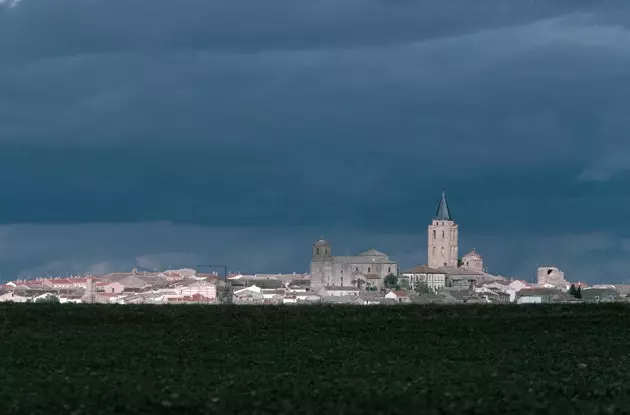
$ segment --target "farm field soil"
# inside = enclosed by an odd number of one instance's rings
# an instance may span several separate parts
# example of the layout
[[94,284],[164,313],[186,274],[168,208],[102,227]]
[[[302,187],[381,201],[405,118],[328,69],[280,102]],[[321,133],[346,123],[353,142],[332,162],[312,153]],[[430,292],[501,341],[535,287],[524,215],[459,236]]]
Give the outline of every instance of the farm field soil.
[[284,306],[133,306],[0,304],[0,414],[232,414],[510,414],[602,414],[630,412],[630,307],[621,305],[505,306]]

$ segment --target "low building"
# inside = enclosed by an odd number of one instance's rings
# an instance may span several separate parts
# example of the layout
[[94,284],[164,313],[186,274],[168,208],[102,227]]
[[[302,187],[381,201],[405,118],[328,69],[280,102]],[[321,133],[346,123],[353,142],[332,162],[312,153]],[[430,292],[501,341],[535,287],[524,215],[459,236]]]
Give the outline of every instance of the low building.
[[501,292],[509,295],[509,302],[515,302],[517,293],[521,290],[529,287],[529,284],[524,281],[520,280],[507,280],[503,281],[497,281],[489,283],[486,283],[481,286],[481,289],[489,289],[493,291]]
[[366,300],[365,300],[359,296],[351,295],[336,296],[332,296],[328,295],[329,296],[321,296],[321,303],[335,304],[356,305],[366,305]]
[[234,291],[232,295],[232,302],[235,304],[262,304],[264,301],[264,296],[261,288],[255,285],[240,289]]
[[574,302],[577,300],[566,292],[553,288],[530,287],[532,288],[521,289],[517,294],[516,300],[517,304],[534,303],[561,303]]
[[0,295],[0,302],[6,302],[23,303],[30,302],[31,298],[25,295],[21,295],[21,294],[14,291],[12,292],[11,292]]
[[471,304],[475,304],[486,303],[491,302],[482,296],[480,294],[470,290],[452,290],[450,291],[445,291],[444,294],[447,294],[455,300],[454,303]]
[[83,303],[83,294],[70,294],[66,295],[61,295],[59,296],[59,300],[61,304],[78,304]]
[[435,291],[445,287],[446,283],[446,272],[432,268],[426,265],[419,265],[411,269],[407,270],[401,274],[409,279],[410,288],[415,289],[421,284],[426,284],[427,287]]
[[81,288],[85,289],[87,286],[87,278],[69,277],[71,278],[47,278],[40,280],[42,285],[53,288],[58,289],[65,289],[67,290],[75,288]]
[[411,299],[407,293],[403,291],[391,291],[385,295],[385,299],[395,300],[399,303],[411,303]]
[[619,302],[625,300],[616,290],[608,288],[589,288],[587,289],[582,289],[581,291],[582,301],[592,303],[596,303]]
[[93,292],[93,300],[90,300],[94,303],[103,304],[116,303],[118,298],[122,294],[118,293],[95,292],[94,294]]
[[438,270],[446,275],[445,287],[462,290],[467,290],[480,285],[488,281],[487,274],[469,269],[465,268],[441,268]]
[[263,299],[268,303],[274,304],[278,304],[282,303],[286,293],[286,289],[262,289],[261,292],[263,295]]
[[97,282],[97,288],[102,289],[106,293],[110,293],[119,294],[125,292],[141,292],[151,287],[151,284],[144,281],[136,275],[130,275],[126,277],[117,281],[111,282],[105,285],[101,285]]
[[197,293],[196,294],[183,296],[172,297],[168,298],[168,303],[171,304],[214,304],[216,299],[208,297],[201,294]]
[[332,296],[337,297],[354,296],[358,296],[360,291],[358,288],[348,287],[325,287],[322,292],[322,296]]
[[483,292],[479,292],[478,295],[489,303],[496,304],[508,304],[511,302],[511,298],[510,294],[496,290],[497,291],[491,290]]
[[217,297],[217,287],[215,281],[189,279],[185,279],[174,283],[171,288],[167,289],[170,291],[175,291],[180,297],[190,297],[198,294],[203,296],[203,297],[211,299],[211,301],[215,301]]

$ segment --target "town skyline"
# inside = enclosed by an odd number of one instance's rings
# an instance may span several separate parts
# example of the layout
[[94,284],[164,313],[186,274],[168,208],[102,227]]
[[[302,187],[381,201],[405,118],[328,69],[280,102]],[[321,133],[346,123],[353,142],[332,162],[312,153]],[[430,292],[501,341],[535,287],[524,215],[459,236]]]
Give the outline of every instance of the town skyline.
[[[197,265],[190,254],[186,260],[180,255],[173,255],[168,265],[152,263],[149,256],[136,261],[131,268],[96,267],[86,272],[61,272],[55,273],[47,272],[31,275],[20,275],[15,278],[24,280],[54,278],[63,278],[74,275],[79,276],[93,275],[97,276],[114,272],[127,272],[131,269],[150,272],[161,272],[170,269],[195,269],[200,272],[211,271],[219,272],[227,270],[229,274],[289,274],[294,273],[305,274],[309,273],[301,268],[290,270],[273,268],[273,263],[266,265],[270,268],[251,269],[240,267],[234,267],[225,262],[213,260],[204,262],[197,257]],[[445,258],[436,254],[436,247],[433,248],[433,256],[436,260],[431,260],[429,245],[435,241],[436,231],[443,228],[434,226],[445,220],[450,221],[454,219],[450,205],[447,201],[446,191],[442,189],[433,215],[428,223],[428,229],[425,233],[425,241],[429,241],[424,250],[426,256],[418,257],[416,252],[408,256],[405,262],[398,261],[399,255],[388,255],[396,266],[394,274],[401,272],[419,265],[427,265],[439,269]],[[537,262],[530,275],[524,275],[507,274],[496,270],[492,265],[484,261],[480,269],[492,275],[535,283],[539,278],[536,274],[539,267],[557,267],[558,265],[552,262]],[[451,259],[443,262],[450,267],[456,267],[460,259],[465,256],[468,252],[477,254],[481,253],[481,259],[485,255],[475,247],[469,248],[464,245],[463,252],[459,243],[460,235],[456,230],[455,239],[455,250]],[[627,280],[613,280],[604,277],[596,278],[582,278],[573,276],[573,281],[597,284],[621,283],[626,284]],[[339,246],[333,251],[333,255],[349,255],[354,252],[352,247]],[[355,252],[373,250],[376,245],[367,248],[364,244],[363,248]],[[455,228],[459,228],[459,222],[454,221]],[[324,236],[320,235],[319,241],[324,241]],[[265,248],[261,253],[268,252]],[[430,236],[433,231],[433,240]],[[445,246],[441,243],[437,246]],[[457,249],[458,245],[460,249],[458,253]],[[10,281],[11,277],[5,280]]]

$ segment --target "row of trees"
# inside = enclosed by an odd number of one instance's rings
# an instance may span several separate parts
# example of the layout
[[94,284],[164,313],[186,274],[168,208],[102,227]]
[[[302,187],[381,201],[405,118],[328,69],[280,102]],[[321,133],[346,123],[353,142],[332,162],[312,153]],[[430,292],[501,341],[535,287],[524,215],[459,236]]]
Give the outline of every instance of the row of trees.
[[[384,280],[384,284],[385,288],[390,289],[394,289],[398,290],[403,289],[409,289],[409,283],[408,279],[400,279],[396,276],[392,274],[388,274]],[[419,283],[414,285],[414,291],[424,294],[425,293],[429,293],[430,289],[426,283]]]
[[577,299],[581,299],[582,297],[582,292],[581,287],[577,287],[577,289],[573,283],[570,287],[569,291],[568,293],[572,296]]

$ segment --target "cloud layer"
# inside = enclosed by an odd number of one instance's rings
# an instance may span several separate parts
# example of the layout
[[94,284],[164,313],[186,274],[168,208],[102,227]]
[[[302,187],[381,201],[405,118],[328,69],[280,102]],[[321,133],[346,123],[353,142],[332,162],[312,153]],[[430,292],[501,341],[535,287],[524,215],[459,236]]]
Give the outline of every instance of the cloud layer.
[[[0,257],[2,277],[17,275],[25,277],[91,273],[96,274],[129,270],[133,267],[152,270],[209,265],[225,265],[232,271],[267,273],[280,272],[308,272],[312,243],[317,239],[322,228],[302,227],[286,228],[272,227],[215,227],[183,226],[165,222],[109,225],[86,224],[80,225],[9,225],[0,227]],[[540,237],[524,234],[503,233],[461,233],[460,255],[474,248],[483,255],[486,266],[494,273],[535,281],[537,266],[556,265],[563,269],[570,280],[622,282],[630,280],[629,265],[630,239],[616,237],[609,233],[568,234],[554,237]],[[376,233],[370,230],[331,228],[325,234],[336,255],[354,255],[374,247],[386,252],[405,269],[426,262],[426,233]],[[200,270],[223,272],[222,268],[199,267]],[[507,238],[511,243],[502,243]]]
[[[170,1],[27,0],[0,2],[0,189],[0,222],[11,224],[127,224],[166,221],[202,227],[254,228],[258,227],[344,229],[371,235],[419,235],[424,232],[440,189],[447,188],[458,221],[472,235],[491,235],[493,250],[508,242],[533,254],[543,242],[568,235],[608,234],[621,241],[630,231],[624,219],[630,205],[627,188],[630,145],[624,134],[629,130],[630,90],[630,9],[625,2],[560,1],[511,4],[496,0],[474,2],[347,0],[278,1],[264,6],[258,1]],[[604,258],[593,252],[584,255],[602,267],[624,260],[621,251]],[[140,247],[151,242],[148,236],[128,252],[129,259],[152,253]],[[501,265],[506,273],[521,271],[517,262]],[[173,245],[159,251],[194,255]],[[89,266],[103,262],[96,256],[77,262]],[[100,251],[102,258],[119,257],[108,251]]]

